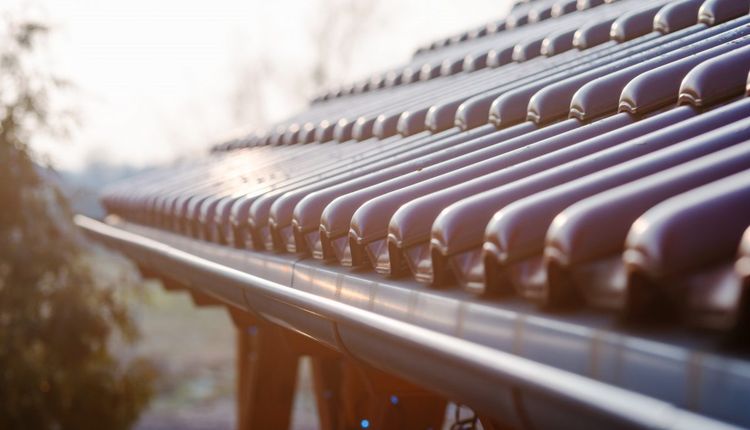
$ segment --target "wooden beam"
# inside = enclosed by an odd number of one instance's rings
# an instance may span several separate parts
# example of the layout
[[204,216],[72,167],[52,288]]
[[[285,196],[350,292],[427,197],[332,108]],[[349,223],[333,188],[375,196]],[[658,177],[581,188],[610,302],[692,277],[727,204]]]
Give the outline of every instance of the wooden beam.
[[226,304],[211,296],[198,290],[192,288],[188,291],[195,306],[201,307],[216,306],[225,306]]
[[233,306],[226,306],[235,327],[239,328],[252,326],[260,324],[260,318],[255,314]]
[[238,327],[237,349],[238,403],[238,418],[237,429],[242,430],[287,429],[291,421],[291,414],[295,388],[299,355],[292,351],[285,340],[282,328],[269,324]]
[[479,420],[485,430],[514,430],[514,428],[509,426],[498,423],[486,417],[479,416]]
[[343,423],[343,428],[382,430],[397,429],[438,429],[442,428],[447,402],[444,398],[404,380],[349,359],[342,363],[342,387],[340,396],[343,415],[339,418]]
[[178,281],[168,277],[157,277],[161,282],[163,288],[168,291],[188,291],[191,289],[184,284]]
[[343,422],[341,414],[342,365],[342,358],[320,357],[311,357],[311,370],[319,422],[321,430],[338,430],[343,428]]

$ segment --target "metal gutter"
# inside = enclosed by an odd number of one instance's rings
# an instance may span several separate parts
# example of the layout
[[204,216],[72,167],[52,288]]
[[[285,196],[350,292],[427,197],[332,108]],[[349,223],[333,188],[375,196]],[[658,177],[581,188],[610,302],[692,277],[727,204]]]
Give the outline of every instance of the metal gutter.
[[[346,352],[359,359],[456,400],[471,405],[478,411],[502,422],[511,422],[522,428],[554,427],[591,428],[715,429],[736,428],[729,424],[691,412],[665,401],[567,371],[425,326],[413,313],[412,319],[397,319],[345,303],[347,294],[354,291],[354,286],[338,287],[327,297],[319,293],[326,283],[315,284],[315,277],[309,277],[308,291],[302,290],[303,274],[312,267],[292,258],[253,253],[209,244],[144,227],[132,228],[123,222],[110,225],[77,215],[75,223],[88,234],[163,275],[175,278],[229,304],[261,315]],[[705,363],[720,369],[741,369],[737,376],[750,377],[746,362],[702,354]],[[727,389],[750,386],[745,379],[726,385]],[[626,336],[625,343],[637,350],[639,339]],[[565,354],[559,345],[552,345],[549,352]],[[238,270],[240,264],[254,265],[255,270]],[[348,276],[337,276],[334,281],[341,285]],[[141,234],[150,230],[157,234],[155,239]],[[370,291],[369,307],[377,293]],[[645,350],[659,350],[650,343]],[[548,319],[547,326],[555,326],[554,321]],[[411,299],[421,300],[417,292]],[[466,323],[464,317],[455,323]],[[437,299],[435,291],[429,295]],[[724,396],[730,403],[732,396]]]

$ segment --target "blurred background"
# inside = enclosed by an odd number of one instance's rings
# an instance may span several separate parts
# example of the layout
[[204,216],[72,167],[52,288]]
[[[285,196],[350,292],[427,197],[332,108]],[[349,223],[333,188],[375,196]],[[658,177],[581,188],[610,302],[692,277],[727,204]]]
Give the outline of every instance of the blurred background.
[[[302,109],[313,95],[329,86],[353,81],[407,60],[417,47],[438,38],[500,18],[511,8],[508,0],[381,0],[211,0],[7,0],[0,5],[5,36],[14,23],[36,22],[49,29],[34,55],[45,73],[64,83],[45,97],[45,106],[64,122],[64,133],[28,133],[28,144],[34,163],[53,166],[54,178],[75,211],[98,217],[102,214],[95,197],[102,186],[150,167],[205,153],[211,145],[247,132],[262,129]],[[154,395],[135,425],[140,429],[229,429],[234,427],[234,335],[228,315],[224,311],[194,308],[188,296],[165,293],[155,282],[140,282],[132,292],[118,292],[142,335],[136,344],[113,341],[114,356],[145,356],[156,368]],[[309,379],[300,379],[293,423],[297,429],[317,429]],[[98,249],[91,259],[112,285],[133,267],[120,258]]]
[[135,0],[124,2],[113,0],[21,0],[2,3],[5,14],[33,18],[50,26],[49,67],[72,84],[67,96],[80,121],[69,142],[62,147],[56,142],[36,142],[36,149],[49,155],[59,171],[85,172],[94,166],[143,167],[189,156],[228,136],[270,125],[303,108],[310,96],[326,86],[356,80],[405,61],[420,44],[503,16],[509,8],[508,0],[472,0],[464,3],[448,0],[278,0],[271,2],[256,0]]

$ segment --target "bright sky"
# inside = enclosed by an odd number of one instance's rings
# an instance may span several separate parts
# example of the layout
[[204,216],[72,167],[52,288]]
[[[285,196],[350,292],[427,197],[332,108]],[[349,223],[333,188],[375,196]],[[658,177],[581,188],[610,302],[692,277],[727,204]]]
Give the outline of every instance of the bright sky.
[[[142,166],[165,162],[201,151],[232,133],[250,127],[249,120],[236,110],[239,89],[247,88],[247,80],[268,74],[271,78],[260,85],[263,107],[249,107],[261,111],[269,122],[278,121],[304,107],[299,81],[304,81],[313,63],[310,40],[316,20],[323,11],[347,0],[127,0],[18,0],[17,5],[0,6],[0,10],[32,10],[46,18],[53,28],[52,48],[54,70],[75,85],[73,106],[82,121],[68,144],[38,144],[37,150],[49,155],[58,169],[78,170],[95,161]],[[356,49],[346,70],[340,71],[342,77],[351,80],[405,61],[417,46],[432,39],[488,22],[505,14],[508,8],[506,0],[380,0],[361,29],[365,33],[355,40]],[[269,69],[258,68],[262,59],[270,64]],[[247,74],[248,69],[261,74]]]

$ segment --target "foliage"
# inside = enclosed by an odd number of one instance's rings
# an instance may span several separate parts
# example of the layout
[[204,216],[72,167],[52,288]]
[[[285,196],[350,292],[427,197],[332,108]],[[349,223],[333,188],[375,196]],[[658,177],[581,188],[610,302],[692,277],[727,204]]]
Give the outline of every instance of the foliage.
[[49,178],[48,169],[40,168],[29,148],[30,138],[43,131],[54,131],[56,117],[50,106],[50,94],[60,83],[34,67],[39,44],[47,30],[44,26],[34,23],[6,24],[0,44],[0,429],[117,429],[130,427],[151,397],[153,372],[147,362],[136,359],[123,363],[113,353],[110,346],[113,336],[133,341],[137,336],[126,308],[96,269],[91,246],[81,238],[72,224],[71,215],[64,198]]

